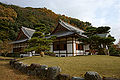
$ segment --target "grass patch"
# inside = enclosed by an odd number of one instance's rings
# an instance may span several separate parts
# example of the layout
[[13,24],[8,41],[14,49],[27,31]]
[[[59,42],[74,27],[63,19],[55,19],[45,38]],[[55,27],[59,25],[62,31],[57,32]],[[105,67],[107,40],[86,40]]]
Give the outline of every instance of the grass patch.
[[6,57],[0,56],[0,59],[15,59],[12,57]]
[[56,57],[46,56],[44,57],[36,56],[29,58],[21,60],[21,61],[25,63],[25,64],[38,63],[42,65],[55,66],[60,66],[62,68],[62,72],[60,73],[69,74],[72,76],[82,76],[84,75],[86,71],[95,71],[102,75],[102,76],[109,77],[113,77],[120,78],[120,57],[116,57],[103,55],[94,55],[92,56],[85,56],[69,57]]
[[[0,80],[39,80],[37,77],[33,76],[29,76],[25,74],[21,73],[21,72],[14,69],[8,64],[10,62],[8,61],[0,61]],[[7,59],[8,59],[8,58],[7,57]]]

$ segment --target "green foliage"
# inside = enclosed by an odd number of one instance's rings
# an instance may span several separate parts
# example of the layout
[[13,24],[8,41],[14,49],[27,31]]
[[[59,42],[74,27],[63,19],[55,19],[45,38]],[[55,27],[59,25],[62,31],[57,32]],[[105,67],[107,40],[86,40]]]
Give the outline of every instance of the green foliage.
[[44,35],[41,35],[44,33],[40,32],[35,32],[33,35],[33,37],[44,37]]
[[97,27],[99,28],[93,27],[88,27],[85,32],[84,34],[86,34],[88,38],[80,38],[79,40],[83,42],[85,43],[83,44],[89,44],[90,49],[91,51],[96,50],[98,51],[98,54],[109,54],[109,53],[106,48],[108,47],[108,49],[110,45],[111,46],[115,40],[114,37],[113,37],[109,35],[108,37],[103,37],[98,35],[98,34],[102,34],[106,35],[104,34],[109,33],[110,27],[105,27],[107,26],[103,27],[104,26],[100,27]]
[[84,34],[88,36],[88,37],[93,35],[96,34],[96,29],[98,28],[94,27],[87,27]]
[[47,51],[46,50],[45,55],[53,56],[57,55],[56,54],[52,52]]
[[19,58],[20,57],[20,53],[10,53],[8,54],[2,53],[2,56],[7,57],[14,57]]
[[120,50],[118,50],[112,46],[111,46],[109,50],[110,55],[112,56],[116,56],[120,55]]
[[2,44],[2,40],[0,40],[0,44]]
[[47,51],[50,49],[50,45],[52,42],[54,38],[55,40],[55,37],[47,38],[45,38],[45,35],[41,32],[38,30],[42,27],[39,28],[38,26],[37,30],[38,31],[34,33],[33,36],[29,41],[29,45],[27,49],[24,50],[28,52],[29,50],[29,52],[34,51],[36,51],[38,53],[42,52]]
[[49,33],[48,28],[50,31],[49,27],[45,26],[45,24],[38,24],[34,26],[36,27],[35,30],[38,31],[39,31],[43,33]]
[[0,53],[2,53],[6,56],[9,52],[10,54],[13,47],[13,45],[9,43],[11,42],[7,40],[3,40],[5,41],[1,41],[0,46]]
[[102,33],[109,33],[110,31],[109,32],[110,28],[109,26],[100,26],[102,27],[98,27],[96,30],[96,32],[101,34]]
[[0,4],[0,40],[8,39],[9,40],[15,40],[16,37],[18,33],[20,27],[23,26],[38,30],[41,32],[43,32],[47,34],[53,31],[57,25],[58,24],[58,20],[61,19],[79,28],[84,30],[89,26],[91,26],[91,23],[87,22],[84,22],[74,18],[68,17],[64,15],[55,14],[55,13],[50,10],[46,8],[33,8],[29,7],[23,8],[13,5],[8,5],[1,3]]

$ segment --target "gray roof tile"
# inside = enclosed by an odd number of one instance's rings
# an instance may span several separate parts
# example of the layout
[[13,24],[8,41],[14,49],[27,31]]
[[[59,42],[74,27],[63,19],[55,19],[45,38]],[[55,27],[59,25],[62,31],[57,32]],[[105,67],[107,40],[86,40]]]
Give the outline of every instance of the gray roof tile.
[[23,32],[27,37],[26,39],[14,41],[10,43],[12,44],[24,42],[30,39],[31,39],[32,35],[34,34],[35,30],[28,28],[22,26],[21,29]]
[[82,33],[84,33],[84,31],[78,28],[67,23],[61,20],[60,19],[59,24],[60,24],[64,27],[70,31],[63,32],[61,33],[62,32],[53,34],[51,35],[55,35],[59,37],[69,35],[75,33],[81,36],[88,37]]
[[51,35],[48,37],[46,38],[50,38],[52,36],[60,37],[69,35],[74,34],[74,32],[66,31],[62,31],[57,33],[56,33],[52,35]]
[[23,40],[19,40],[11,42],[11,44],[14,44],[24,42],[28,40],[29,39],[25,39]]
[[104,37],[108,37],[109,34],[108,33],[104,33],[102,34],[96,34],[97,36]]
[[22,26],[22,28],[21,29],[28,38],[31,39],[32,35],[34,34],[35,30],[28,28]]

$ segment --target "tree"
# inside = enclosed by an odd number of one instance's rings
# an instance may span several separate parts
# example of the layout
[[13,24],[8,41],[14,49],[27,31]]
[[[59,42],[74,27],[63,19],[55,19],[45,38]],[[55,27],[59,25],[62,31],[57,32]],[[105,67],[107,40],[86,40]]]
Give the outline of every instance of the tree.
[[44,27],[44,23],[46,26],[45,25],[47,32],[48,33],[49,33],[53,31],[56,27],[58,24],[58,20],[61,19],[79,28],[84,30],[88,27],[91,26],[91,23],[87,22],[80,21],[79,19],[68,17],[64,15],[57,14],[50,10],[46,8],[33,8],[29,7],[23,8],[18,6],[12,5],[7,5],[0,2],[0,39],[2,40],[4,39],[13,40],[18,36],[15,34],[18,34],[20,26],[25,26],[29,28],[35,29],[36,27],[40,27],[41,25],[42,24],[43,24],[41,28],[41,30],[43,30],[42,27]]
[[104,34],[109,33],[110,27],[105,27],[107,26],[103,27],[104,26],[96,28],[94,27],[88,27],[85,32],[84,34],[87,35],[87,38],[80,38],[79,40],[85,43],[85,44],[89,44],[90,51],[93,55],[94,53],[92,52],[97,50],[98,52],[98,54],[109,54],[109,51],[108,50],[110,45],[112,45],[115,40],[114,37],[110,36],[110,34],[107,38],[106,36],[104,37],[97,35],[100,34]]
[[110,36],[109,36],[105,38],[103,38],[103,40],[101,44],[103,44],[104,53],[107,54],[109,54],[109,49],[115,40],[114,37]]
[[7,56],[8,53],[12,53],[11,52],[13,48],[13,45],[9,43],[11,42],[7,40],[2,41],[0,43],[0,48],[1,46],[0,51],[0,53],[3,53],[5,55],[3,56]]
[[[43,52],[48,51],[50,48],[50,44],[54,41],[52,40],[56,38],[54,37],[46,38],[44,34],[38,30],[39,31],[36,31],[33,35],[33,37],[27,42],[29,42],[29,46],[28,47],[25,51],[35,51],[36,53],[40,53],[41,57],[43,57]],[[44,30],[44,29],[43,28],[43,30]]]
[[97,33],[100,34],[105,33],[109,33],[110,31],[110,27],[108,26],[100,26],[102,27],[98,27],[96,30]]
[[35,30],[43,33],[48,34],[50,29],[49,30],[49,26],[48,28],[45,24],[36,24],[38,25],[34,25],[36,26]]

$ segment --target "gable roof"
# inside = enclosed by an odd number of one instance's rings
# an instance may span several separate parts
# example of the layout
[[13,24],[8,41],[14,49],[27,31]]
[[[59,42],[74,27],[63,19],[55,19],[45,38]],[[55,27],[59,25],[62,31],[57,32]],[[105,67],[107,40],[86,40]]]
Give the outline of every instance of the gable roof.
[[65,22],[60,19],[59,23],[64,27],[68,29],[70,31],[79,33],[83,33],[84,31],[74,26],[72,26],[72,25]]
[[[84,37],[88,37],[82,33],[84,33],[84,31],[74,26],[72,26],[72,25],[65,22],[60,19],[58,24],[59,24],[63,27],[67,29],[69,31],[63,32],[63,31],[60,33],[52,33],[51,37],[52,36],[54,36],[59,37],[68,35],[76,33],[77,34]],[[56,26],[56,28],[57,28],[57,27]],[[54,31],[53,30],[53,32],[54,32]]]
[[22,26],[21,30],[22,30],[24,34],[29,38],[27,39],[31,39],[32,36],[35,31],[35,30],[28,28]]
[[103,38],[108,37],[109,33],[105,33],[101,34],[95,34],[98,36],[103,37],[105,37]]
[[22,26],[21,29],[23,33],[24,33],[27,38],[25,39],[14,41],[13,40],[12,44],[24,42],[30,39],[31,39],[32,35],[34,34],[35,30],[28,28]]
[[50,38],[52,36],[60,37],[70,35],[74,34],[74,32],[67,31],[64,31],[60,32],[53,34],[48,37],[45,38]]

